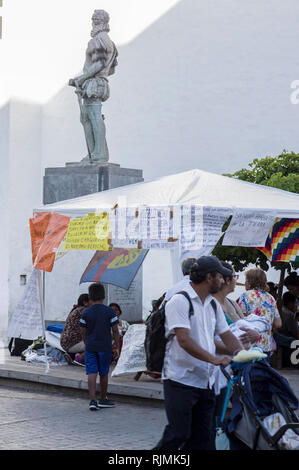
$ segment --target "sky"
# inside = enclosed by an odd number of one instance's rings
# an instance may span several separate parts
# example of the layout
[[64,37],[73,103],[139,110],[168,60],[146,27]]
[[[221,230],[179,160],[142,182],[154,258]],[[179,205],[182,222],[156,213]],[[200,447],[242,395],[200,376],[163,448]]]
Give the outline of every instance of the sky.
[[[85,54],[86,40],[91,30],[91,17],[94,9],[105,9],[110,14],[110,34],[116,44],[120,46],[131,41],[154,22],[169,9],[173,7],[180,0],[125,0],[121,2],[114,0],[84,0],[84,8],[80,9],[80,0],[3,0],[3,6],[0,10],[3,18],[3,37],[0,41],[0,107],[11,97],[42,104],[49,100],[61,88],[66,84],[71,77],[82,70],[82,58]],[[89,16],[85,13],[90,11]]]

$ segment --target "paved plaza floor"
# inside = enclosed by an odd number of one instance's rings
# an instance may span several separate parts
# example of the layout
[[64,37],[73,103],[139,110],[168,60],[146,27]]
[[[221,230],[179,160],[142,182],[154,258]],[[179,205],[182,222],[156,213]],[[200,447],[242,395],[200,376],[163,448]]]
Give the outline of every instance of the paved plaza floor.
[[125,403],[118,403],[115,408],[92,411],[88,409],[88,400],[84,398],[44,392],[30,392],[18,389],[13,389],[0,385],[0,450],[149,450],[158,442],[166,422],[166,418],[163,408],[150,406]]

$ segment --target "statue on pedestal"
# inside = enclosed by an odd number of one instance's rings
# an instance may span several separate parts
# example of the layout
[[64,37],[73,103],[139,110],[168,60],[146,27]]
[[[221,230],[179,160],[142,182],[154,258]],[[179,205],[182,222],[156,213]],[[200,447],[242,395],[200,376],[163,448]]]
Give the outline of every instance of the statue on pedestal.
[[114,73],[117,62],[118,51],[115,45],[109,37],[109,14],[103,10],[95,10],[92,17],[92,29],[91,33],[92,39],[89,41],[86,52],[86,58],[83,70],[83,74],[74,78],[69,80],[69,86],[75,86],[80,108],[80,120],[83,125],[87,147],[88,154],[82,161],[83,163],[102,162],[108,162],[109,156],[106,140],[106,130],[102,113],[102,102],[105,102],[109,97],[109,89],[108,76]]

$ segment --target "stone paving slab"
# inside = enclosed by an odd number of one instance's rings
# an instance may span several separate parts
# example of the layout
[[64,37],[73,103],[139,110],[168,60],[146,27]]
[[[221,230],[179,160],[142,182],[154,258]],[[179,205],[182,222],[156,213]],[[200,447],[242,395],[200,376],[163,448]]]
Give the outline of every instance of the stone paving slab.
[[[4,355],[4,359],[0,365],[0,380],[13,381],[15,386],[17,381],[48,386],[56,387],[56,390],[60,388],[66,390],[88,392],[87,378],[84,367],[74,365],[50,366],[49,372],[45,374],[45,365],[40,363],[36,364],[24,362],[18,357],[11,357],[7,349]],[[143,373],[138,382],[134,380],[134,373],[119,377],[111,377],[111,368],[108,389],[109,394],[120,396],[152,400],[162,403],[164,399],[163,392],[163,387],[161,381],[151,378]],[[299,400],[299,370],[291,369],[283,369],[278,372],[285,377]]]
[[[44,392],[30,391],[2,386],[0,388],[0,453],[4,450],[114,450],[151,450],[161,437],[166,421],[166,415],[163,407],[143,406],[139,404],[127,403],[116,400],[116,408],[96,410],[92,412],[88,410],[89,398],[77,396]],[[46,464],[51,456],[48,452],[45,456]],[[56,456],[55,465],[62,459]],[[98,454],[100,464],[104,458]],[[33,462],[35,456],[28,456]],[[116,452],[112,452],[107,455],[113,456]],[[10,454],[9,463],[13,463]],[[43,467],[43,459],[40,462]]]

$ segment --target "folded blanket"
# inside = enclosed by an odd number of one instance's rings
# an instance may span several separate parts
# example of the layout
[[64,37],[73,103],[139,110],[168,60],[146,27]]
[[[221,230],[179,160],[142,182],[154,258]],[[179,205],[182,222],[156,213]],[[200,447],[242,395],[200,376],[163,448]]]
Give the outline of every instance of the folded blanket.
[[250,314],[250,315],[245,318],[246,319],[241,319],[230,325],[229,326],[230,329],[233,334],[238,337],[245,333],[244,332],[244,331],[239,328],[245,328],[252,329],[258,332],[258,333],[262,333],[270,330],[271,327],[267,321],[262,317],[260,317],[254,314]]

